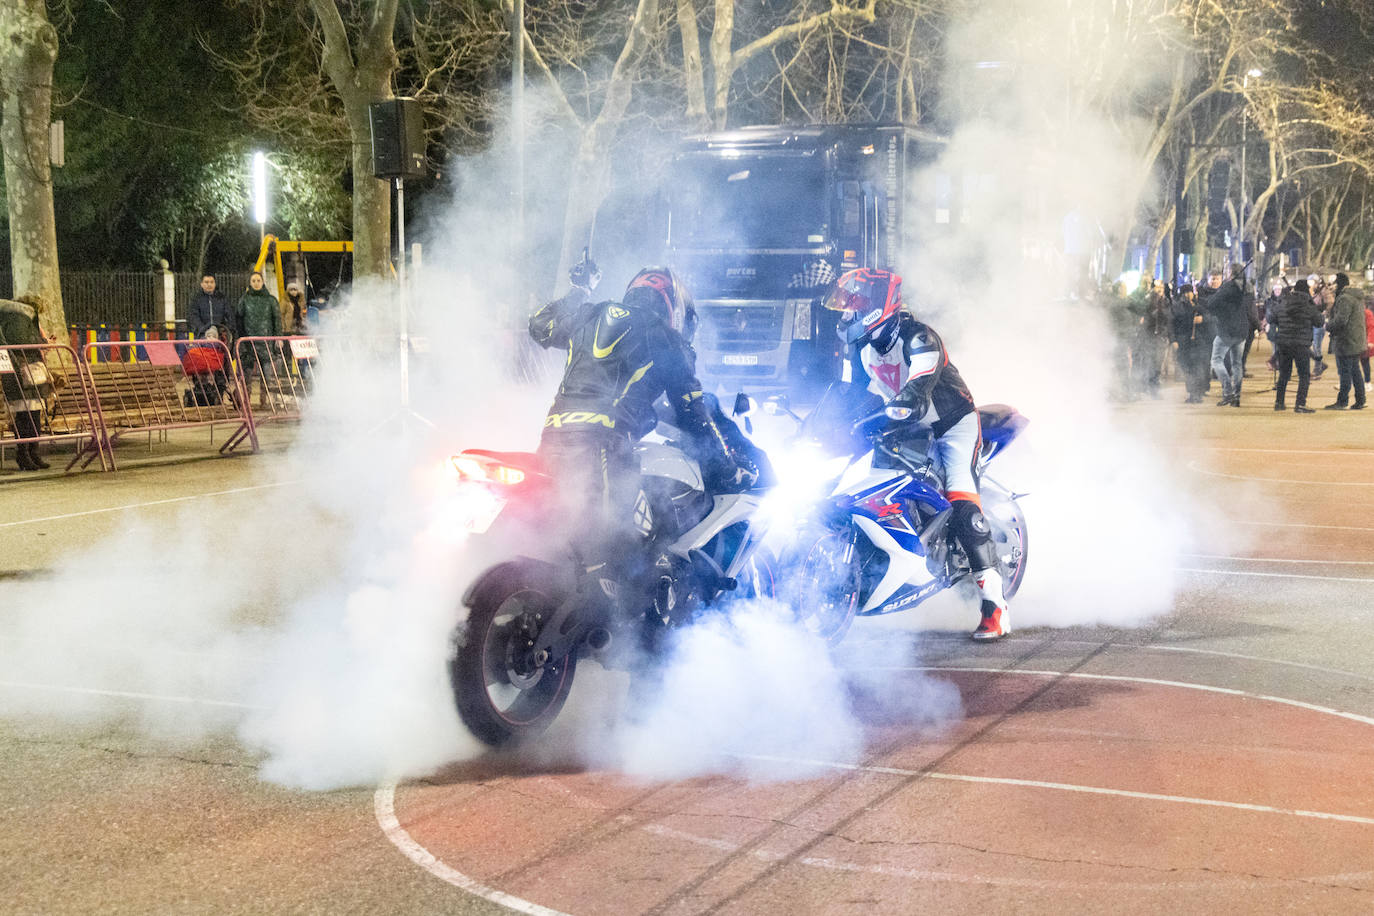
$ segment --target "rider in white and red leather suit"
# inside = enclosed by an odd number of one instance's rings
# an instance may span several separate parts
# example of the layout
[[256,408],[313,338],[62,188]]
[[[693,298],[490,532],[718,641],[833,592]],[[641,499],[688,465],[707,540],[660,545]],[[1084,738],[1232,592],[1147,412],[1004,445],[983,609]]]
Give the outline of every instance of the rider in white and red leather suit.
[[929,428],[934,436],[945,474],[946,494],[954,509],[950,525],[970,560],[973,578],[981,593],[981,622],[971,636],[978,640],[999,638],[1010,633],[1007,608],[988,524],[982,512],[976,472],[976,459],[981,447],[980,421],[973,398],[936,332],[902,307],[900,276],[882,269],[854,269],[840,277],[824,304],[828,308],[842,313],[838,331],[850,347],[854,379],[868,378],[868,390],[887,400],[887,415],[896,422]]

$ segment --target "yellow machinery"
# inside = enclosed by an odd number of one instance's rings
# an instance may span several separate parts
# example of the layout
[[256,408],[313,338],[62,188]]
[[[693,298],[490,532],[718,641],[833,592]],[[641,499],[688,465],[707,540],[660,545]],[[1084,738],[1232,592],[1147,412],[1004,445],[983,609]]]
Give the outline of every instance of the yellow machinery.
[[[283,270],[282,257],[283,253],[296,253],[301,255],[303,261],[305,255],[312,253],[321,253],[345,255],[351,256],[354,244],[350,241],[302,241],[280,240],[269,233],[263,239],[261,248],[253,269],[264,273],[264,277],[269,280],[269,288],[274,291],[280,303],[286,304],[286,285],[292,278],[288,278]],[[271,278],[267,277],[268,267],[272,273]]]

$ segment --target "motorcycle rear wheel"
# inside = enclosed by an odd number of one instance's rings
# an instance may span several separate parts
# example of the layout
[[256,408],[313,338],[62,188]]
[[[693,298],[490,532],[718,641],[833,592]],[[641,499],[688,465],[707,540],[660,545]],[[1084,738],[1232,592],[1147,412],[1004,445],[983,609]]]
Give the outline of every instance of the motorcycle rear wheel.
[[449,662],[450,682],[461,719],[478,738],[493,747],[516,743],[540,735],[559,714],[571,690],[576,664],[576,653],[538,665],[524,655],[543,622],[549,620],[562,601],[559,591],[530,568],[523,575],[503,577],[474,593],[466,625],[455,636],[456,649]]
[[990,520],[994,544],[998,557],[998,570],[1004,582],[1003,594],[1008,601],[1017,593],[1023,581],[1028,560],[1028,536],[1025,518],[1017,503],[1009,498],[995,496],[990,499],[985,498],[985,514]]
[[782,596],[793,609],[797,619],[807,630],[833,646],[839,644],[846,634],[856,614],[861,586],[860,572],[853,547],[852,531],[828,529],[805,530],[798,541],[795,567],[789,569],[784,565],[786,581]]

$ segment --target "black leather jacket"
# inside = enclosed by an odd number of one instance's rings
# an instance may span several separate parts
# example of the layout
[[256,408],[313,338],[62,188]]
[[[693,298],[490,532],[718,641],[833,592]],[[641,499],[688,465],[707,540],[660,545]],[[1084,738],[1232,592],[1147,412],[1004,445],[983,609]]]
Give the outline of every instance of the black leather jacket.
[[704,401],[702,387],[695,375],[695,354],[683,338],[653,312],[612,301],[589,303],[585,291],[576,288],[541,309],[529,320],[529,334],[541,347],[567,349],[568,357],[562,383],[544,423],[544,436],[567,432],[607,432],[638,440],[657,426],[653,403],[665,393],[674,412],[678,426],[689,438],[688,446],[708,481],[722,481],[734,476],[736,461]]

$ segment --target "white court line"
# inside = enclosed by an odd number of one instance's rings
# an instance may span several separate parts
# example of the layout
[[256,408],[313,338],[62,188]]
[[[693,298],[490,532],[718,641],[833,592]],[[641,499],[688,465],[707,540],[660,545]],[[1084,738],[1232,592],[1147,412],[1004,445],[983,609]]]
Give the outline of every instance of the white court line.
[[1374,482],[1358,482],[1273,478],[1227,474],[1209,470],[1199,467],[1196,462],[1189,462],[1187,467],[1199,473],[1222,478],[1270,483],[1286,483],[1303,484],[1317,486],[1347,486],[1374,487]]
[[1229,560],[1239,562],[1270,563],[1318,564],[1323,565],[1363,565],[1374,566],[1374,561],[1342,560],[1326,560],[1275,558],[1251,557],[1228,555],[1216,555],[1184,552],[1179,555],[1184,556],[1209,559]]
[[378,787],[374,795],[374,811],[377,822],[389,840],[410,860],[441,880],[479,897],[529,916],[568,916],[561,911],[545,907],[487,886],[445,864],[416,841],[400,824],[394,810],[395,783],[389,783]]
[[154,500],[98,509],[94,509],[45,517],[17,520],[0,523],[0,528],[39,523],[57,521],[100,514],[187,501],[210,497],[236,494],[291,485],[300,481],[284,481],[277,483],[249,486],[209,492],[179,497]]
[[1242,447],[1232,447],[1201,445],[1185,446],[1203,450],[1242,452],[1293,454],[1333,455],[1354,454],[1374,454],[1374,450],[1366,449],[1329,449],[1325,450],[1285,449]]
[[1329,582],[1374,583],[1374,577],[1343,577],[1308,575],[1303,574],[1232,570],[1202,569],[1183,567],[1174,567],[1175,571],[1190,573],[1223,576],[1243,576],[1313,580]]
[[1228,524],[1239,524],[1270,527],[1288,527],[1314,529],[1351,531],[1374,531],[1374,527],[1326,525],[1284,522],[1260,521],[1228,520]]
[[[998,777],[985,777],[763,755],[733,754],[742,759],[768,760],[842,770],[1040,789],[1201,806],[1374,826],[1374,818],[1341,814],[1109,788]],[[556,911],[490,888],[446,865],[411,837],[400,824],[394,809],[395,783],[380,786],[374,795],[374,813],[387,838],[408,858],[442,880],[485,899],[534,916],[567,916]],[[1374,725],[1374,719],[1289,699],[1245,692],[1236,689],[1149,678],[1041,670],[939,666],[882,666],[867,670],[970,672],[1141,683],[1209,692],[1276,703]],[[892,875],[928,880],[948,880],[988,884],[1007,883],[995,875],[967,877],[938,872],[930,872],[861,865],[824,858],[808,857],[798,860],[800,864],[836,870]],[[701,837],[649,823],[640,829],[731,852],[724,841]],[[1039,887],[1064,886],[1056,883],[1012,879],[1015,883]],[[754,857],[772,856],[760,850],[753,850]]]
[[98,696],[214,706],[249,710],[261,708],[252,705],[228,701],[224,701],[172,695],[164,695],[71,686],[41,684],[22,682],[0,681],[0,687],[74,693]]
[[[1374,677],[1354,672],[1322,666],[1260,656],[1183,646],[1152,644],[1113,643],[1110,648],[1154,651],[1206,655],[1292,667],[1374,682]],[[1100,646],[1101,642],[1093,642],[1077,640],[1057,640],[1055,645],[1073,645]]]
[[[1374,826],[1374,818],[1199,798],[1100,787],[1001,777],[990,777],[843,763],[838,762],[765,755],[735,755],[748,759],[804,765],[833,769],[908,777],[917,777],[940,780],[1034,788],[1211,807],[1262,813],[1279,814]],[[1017,670],[1002,673],[1022,673]]]

